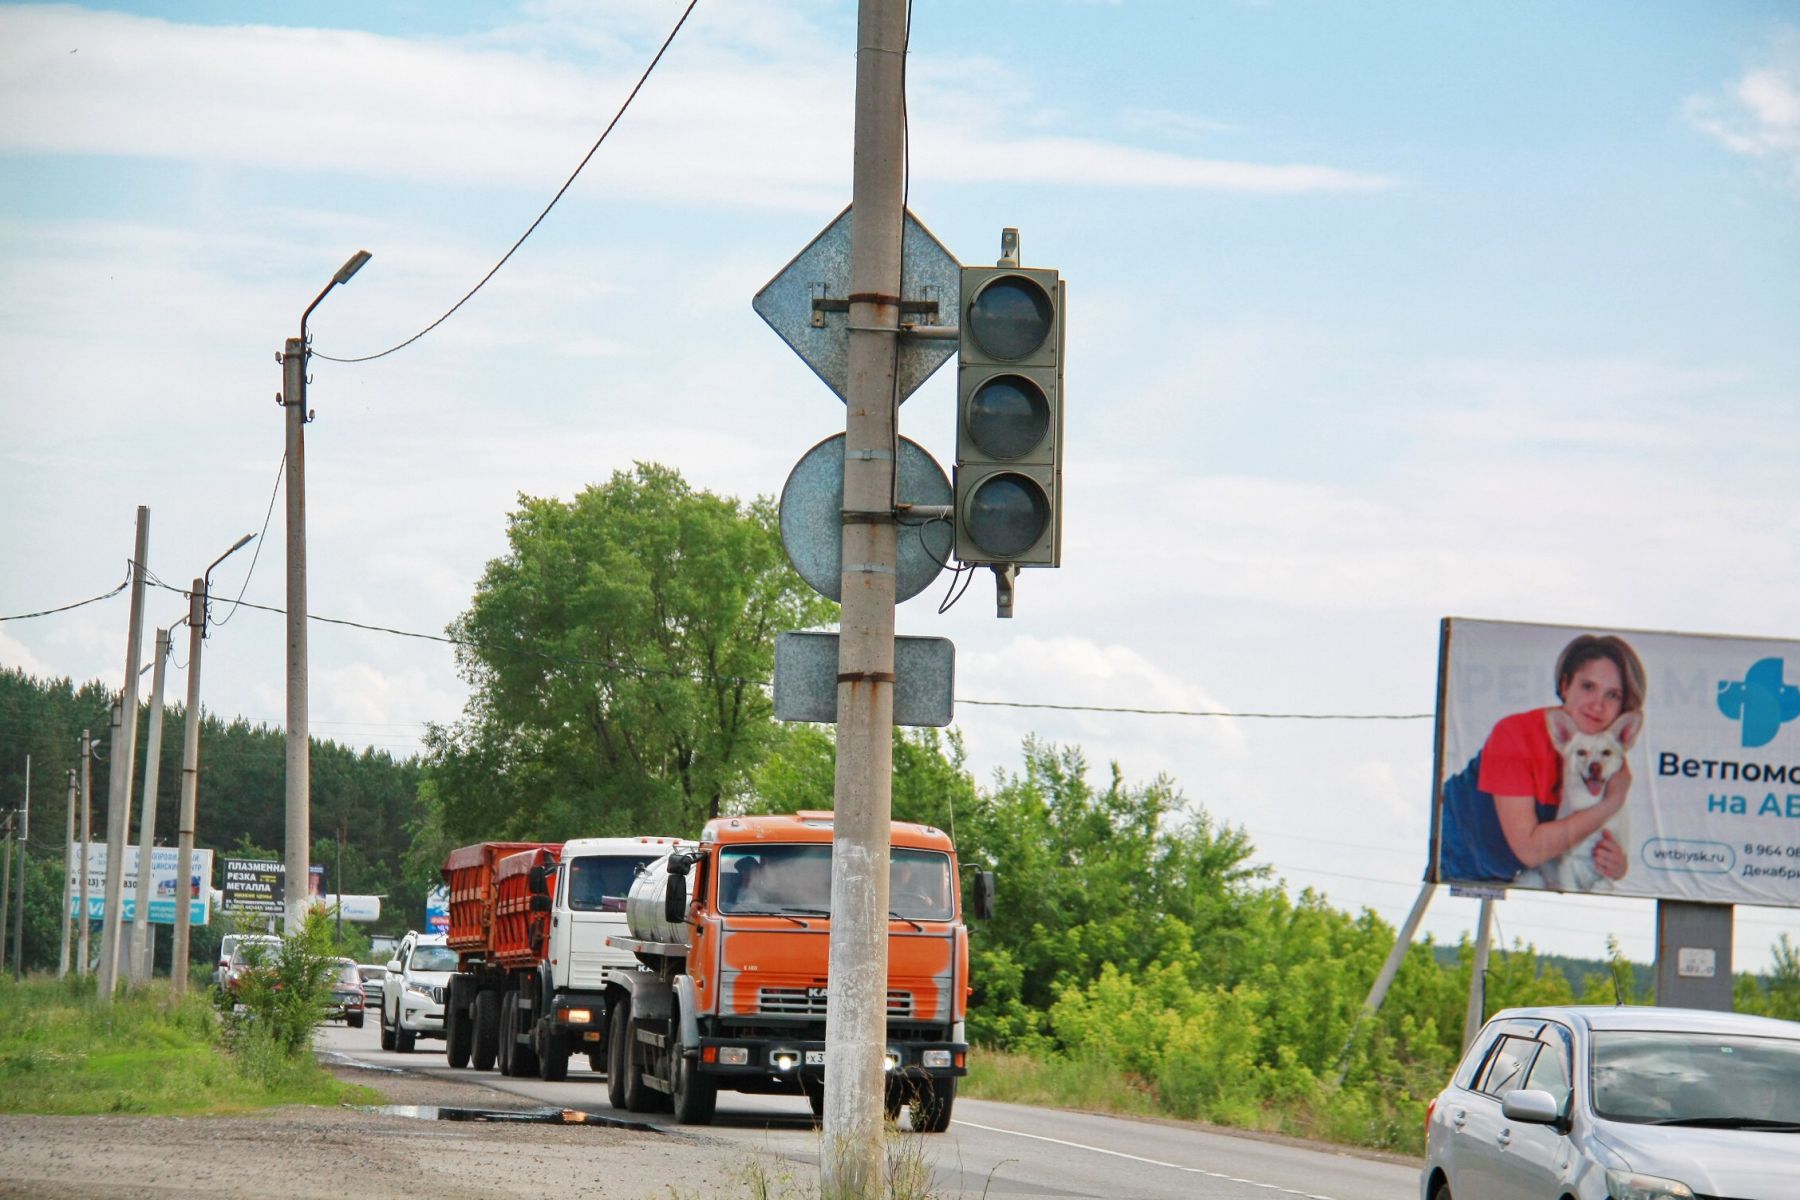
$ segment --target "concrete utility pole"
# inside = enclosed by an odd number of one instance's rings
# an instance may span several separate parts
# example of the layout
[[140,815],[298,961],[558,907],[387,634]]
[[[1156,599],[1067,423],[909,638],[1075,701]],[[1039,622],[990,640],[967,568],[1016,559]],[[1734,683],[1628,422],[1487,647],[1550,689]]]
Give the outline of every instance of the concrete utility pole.
[[16,838],[16,813],[8,812],[4,820],[5,849],[4,854],[4,867],[0,871],[0,973],[4,972],[7,959],[6,935],[10,922],[11,909],[13,845]]
[[189,629],[189,654],[178,826],[177,899],[170,970],[172,990],[178,996],[185,992],[189,975],[191,883],[197,807],[198,748],[201,719],[200,700],[201,659],[204,639],[207,583],[203,577],[193,580],[187,624]]
[[14,912],[14,974],[15,982],[23,978],[23,924],[26,869],[29,834],[29,820],[31,759],[28,754],[26,761],[24,806],[20,813],[19,860],[17,891]]
[[[59,979],[66,977],[70,967],[71,910],[74,893],[74,875],[66,872],[60,923],[61,929],[58,974]],[[68,797],[67,828],[63,856],[65,867],[75,858],[77,846],[75,836],[75,819],[78,789],[76,769],[70,768],[67,772]]]
[[84,977],[88,974],[92,961],[90,946],[91,924],[89,865],[91,850],[92,807],[91,766],[93,755],[93,744],[89,730],[83,730],[81,742],[80,816],[81,830],[78,872],[80,901],[77,974]]
[[155,892],[151,865],[159,785],[164,699],[165,669],[170,649],[170,630],[160,627],[155,634],[153,681],[147,732],[145,767],[139,823],[140,829],[136,892],[130,947],[131,978],[136,982],[146,983],[151,979],[154,942],[149,933],[148,911]]
[[132,569],[132,586],[124,686],[119,701],[119,720],[111,748],[108,812],[108,845],[98,994],[102,1005],[110,1005],[118,980],[119,945],[122,932],[122,900],[124,852],[130,834],[130,799],[135,764],[139,666],[141,655],[145,577],[148,550],[149,510],[144,506],[137,507],[137,530]]
[[887,946],[896,584],[895,474],[898,443],[895,365],[900,306],[903,212],[903,71],[907,32],[905,0],[859,0],[842,548],[840,646],[826,1070],[821,1189],[823,1196],[873,1198],[883,1191],[883,1057],[886,1041]]
[[287,670],[285,906],[286,932],[296,931],[310,904],[310,749],[309,742],[304,427],[310,416],[306,397],[307,319],[334,287],[347,283],[372,256],[361,249],[343,265],[302,314],[299,337],[287,339],[281,358],[283,369],[283,403],[286,420]]

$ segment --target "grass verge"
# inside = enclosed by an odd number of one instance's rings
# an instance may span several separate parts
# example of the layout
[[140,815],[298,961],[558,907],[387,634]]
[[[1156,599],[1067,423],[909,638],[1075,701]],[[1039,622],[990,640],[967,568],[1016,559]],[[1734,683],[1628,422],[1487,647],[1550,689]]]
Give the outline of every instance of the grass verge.
[[120,992],[109,1007],[99,1004],[92,979],[0,980],[0,1071],[0,1113],[181,1115],[240,1112],[284,1104],[376,1103],[380,1098],[368,1089],[341,1083],[318,1066],[309,1051],[287,1056],[271,1045],[241,1044],[231,1053],[222,1048],[218,1018],[203,993],[175,998],[161,980],[148,988]]

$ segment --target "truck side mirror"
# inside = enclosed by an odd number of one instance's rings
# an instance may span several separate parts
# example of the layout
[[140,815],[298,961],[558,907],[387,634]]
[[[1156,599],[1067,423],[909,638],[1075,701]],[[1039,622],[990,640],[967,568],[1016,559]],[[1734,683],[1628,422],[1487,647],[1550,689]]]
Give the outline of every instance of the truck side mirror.
[[993,871],[981,871],[975,875],[973,894],[973,914],[978,919],[991,919],[995,912],[996,890],[996,877]]
[[548,913],[552,911],[552,898],[546,894],[535,894],[530,897],[528,910],[532,913]]
[[[531,868],[528,875],[528,891],[533,897],[548,896],[548,879],[551,871],[550,867],[541,864]],[[534,906],[531,911],[548,911],[548,908],[540,910]]]
[[670,854],[667,861],[667,873],[671,876],[686,876],[690,871],[695,859],[693,855],[682,851],[677,851]]
[[664,918],[668,924],[679,924],[685,920],[687,904],[685,879],[679,875],[672,875],[668,878],[665,894]]

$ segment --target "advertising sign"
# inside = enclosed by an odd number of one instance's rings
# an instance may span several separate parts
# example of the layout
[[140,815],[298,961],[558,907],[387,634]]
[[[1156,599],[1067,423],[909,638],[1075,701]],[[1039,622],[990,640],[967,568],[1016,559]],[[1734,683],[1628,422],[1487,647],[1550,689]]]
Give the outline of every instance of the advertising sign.
[[426,896],[426,920],[425,933],[447,933],[449,929],[449,898],[447,888],[440,885],[431,889]]
[[[155,924],[173,924],[178,905],[177,884],[178,849],[174,847],[153,847],[151,853],[151,892],[147,920]],[[192,853],[189,889],[189,925],[205,925],[209,916],[212,850],[195,848]],[[89,883],[89,919],[103,920],[107,844],[90,842],[88,863]],[[123,920],[128,922],[136,919],[139,847],[128,847],[123,866]],[[69,849],[68,869],[71,886],[70,917],[80,918],[80,880],[75,868],[81,848],[72,845]]]
[[1442,625],[1430,879],[1445,882],[1722,903],[1800,906],[1800,642],[1451,619]]
[[224,862],[221,908],[227,912],[242,912],[281,915],[285,912],[285,864],[279,861],[226,858]]

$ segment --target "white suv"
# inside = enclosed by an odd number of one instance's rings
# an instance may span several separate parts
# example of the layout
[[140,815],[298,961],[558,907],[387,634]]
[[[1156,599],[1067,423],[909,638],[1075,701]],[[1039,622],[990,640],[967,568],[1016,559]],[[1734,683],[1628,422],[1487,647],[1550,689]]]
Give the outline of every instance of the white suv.
[[445,944],[444,934],[421,934],[413,930],[403,938],[383,980],[380,1019],[380,1048],[410,1054],[418,1037],[442,1038],[444,1034],[444,999],[450,973],[456,969],[457,957]]

